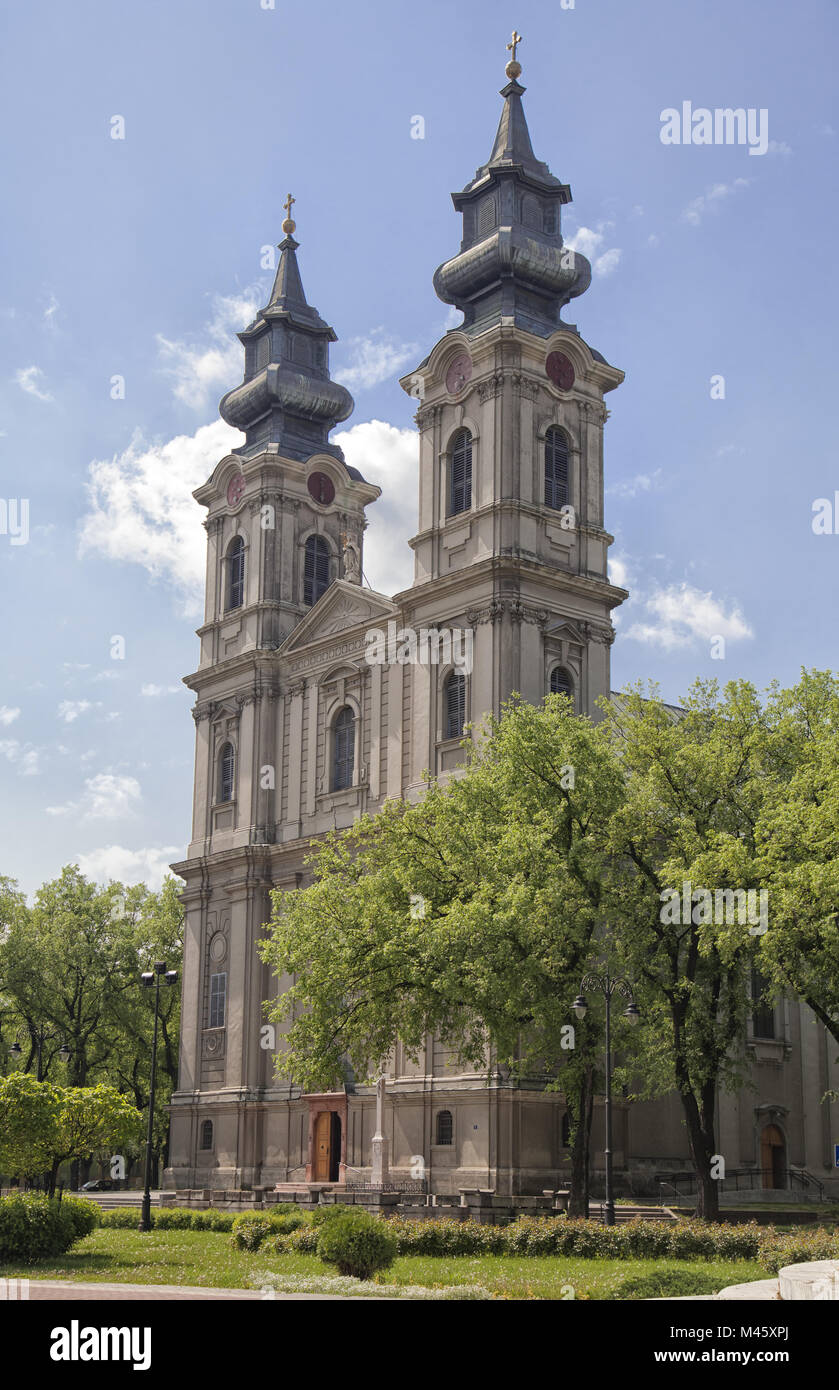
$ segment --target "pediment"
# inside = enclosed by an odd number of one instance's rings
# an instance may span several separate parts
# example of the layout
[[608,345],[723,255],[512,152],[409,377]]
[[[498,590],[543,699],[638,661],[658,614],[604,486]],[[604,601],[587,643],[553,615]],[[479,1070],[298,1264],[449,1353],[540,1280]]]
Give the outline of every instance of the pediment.
[[578,625],[566,619],[560,619],[556,622],[546,624],[544,631],[547,638],[569,642],[584,646],[587,640],[586,635]]
[[343,580],[336,580],[291,633],[280,649],[282,654],[288,654],[337,634],[386,622],[398,615],[399,610],[389,597]]

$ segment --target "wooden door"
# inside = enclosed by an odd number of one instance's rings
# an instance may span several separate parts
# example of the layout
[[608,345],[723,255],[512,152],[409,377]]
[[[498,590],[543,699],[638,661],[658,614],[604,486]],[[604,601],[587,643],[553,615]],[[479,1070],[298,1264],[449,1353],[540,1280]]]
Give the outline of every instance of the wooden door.
[[328,1111],[322,1111],[317,1115],[315,1123],[314,1148],[314,1182],[330,1182],[332,1147],[332,1114]]
[[776,1125],[767,1125],[763,1130],[761,1136],[761,1154],[762,1186],[767,1189],[778,1189],[786,1186],[785,1144],[783,1135]]

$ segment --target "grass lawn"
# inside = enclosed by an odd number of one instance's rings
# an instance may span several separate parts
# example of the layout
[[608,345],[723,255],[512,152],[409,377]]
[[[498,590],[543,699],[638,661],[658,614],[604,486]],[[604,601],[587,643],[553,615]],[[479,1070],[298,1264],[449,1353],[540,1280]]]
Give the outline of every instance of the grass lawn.
[[[126,1229],[98,1229],[75,1246],[66,1255],[32,1265],[0,1265],[0,1276],[8,1278],[67,1279],[73,1281],[197,1285],[225,1288],[261,1287],[267,1275],[334,1275],[316,1256],[298,1254],[280,1255],[240,1252],[232,1247],[229,1234],[170,1230],[144,1234]],[[485,1255],[456,1257],[402,1256],[379,1278],[382,1283],[433,1287],[478,1283],[504,1299],[557,1299],[569,1297],[569,1286],[578,1298],[611,1299],[625,1280],[663,1269],[699,1271],[713,1282],[714,1291],[727,1285],[765,1278],[767,1273],[753,1261],[619,1260]]]

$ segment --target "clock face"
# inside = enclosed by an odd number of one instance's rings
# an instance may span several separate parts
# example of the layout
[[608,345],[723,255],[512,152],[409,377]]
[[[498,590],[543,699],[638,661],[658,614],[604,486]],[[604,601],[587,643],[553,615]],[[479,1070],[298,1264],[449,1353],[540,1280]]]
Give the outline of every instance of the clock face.
[[227,499],[228,503],[231,507],[235,507],[241,499],[245,489],[245,479],[241,473],[235,473],[231,479],[227,488]]
[[308,490],[312,498],[318,503],[325,506],[331,504],[334,499],[335,493],[334,485],[331,479],[327,474],[320,472],[314,472],[309,477],[307,483]]
[[448,392],[453,395],[459,394],[469,381],[472,375],[473,368],[471,359],[468,354],[461,354],[452,361],[446,373],[446,387]]
[[573,366],[569,358],[562,353],[556,351],[549,354],[546,361],[546,371],[551,382],[561,390],[569,390],[573,387],[575,380],[575,374]]

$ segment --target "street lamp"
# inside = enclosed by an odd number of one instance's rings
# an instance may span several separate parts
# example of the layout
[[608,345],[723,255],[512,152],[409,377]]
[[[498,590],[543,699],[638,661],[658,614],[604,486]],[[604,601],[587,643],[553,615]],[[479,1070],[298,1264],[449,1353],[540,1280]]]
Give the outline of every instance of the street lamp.
[[[37,1063],[36,1080],[39,1082],[43,1080],[42,1069],[42,1048],[45,1041],[54,1039],[60,1035],[56,1032],[50,1033],[43,1028],[34,1031]],[[62,1063],[67,1063],[71,1054],[66,1042],[62,1042],[61,1046],[58,1051],[58,1055]],[[11,1045],[9,1050],[11,1055],[17,1057],[22,1055],[23,1050],[20,1043],[16,1040]]]
[[144,1186],[140,1221],[138,1227],[139,1232],[147,1232],[152,1229],[151,1216],[151,1199],[150,1190],[156,1074],[159,1003],[161,978],[168,987],[174,985],[177,980],[177,971],[167,971],[165,962],[157,961],[152,971],[141,974],[141,983],[144,988],[154,988],[155,996],[148,1125],[145,1155]]
[[572,1005],[576,1017],[581,1020],[585,1017],[588,1007],[585,995],[586,989],[593,989],[602,994],[606,1005],[605,1039],[606,1055],[606,1087],[605,1091],[606,1135],[605,1157],[606,1165],[606,1226],[613,1226],[615,1222],[612,1158],[611,1049],[611,997],[616,991],[629,1001],[622,1015],[633,1027],[640,1020],[640,1013],[634,1000],[631,986],[625,979],[611,977],[607,971],[600,975],[589,973],[584,976],[579,994]]

